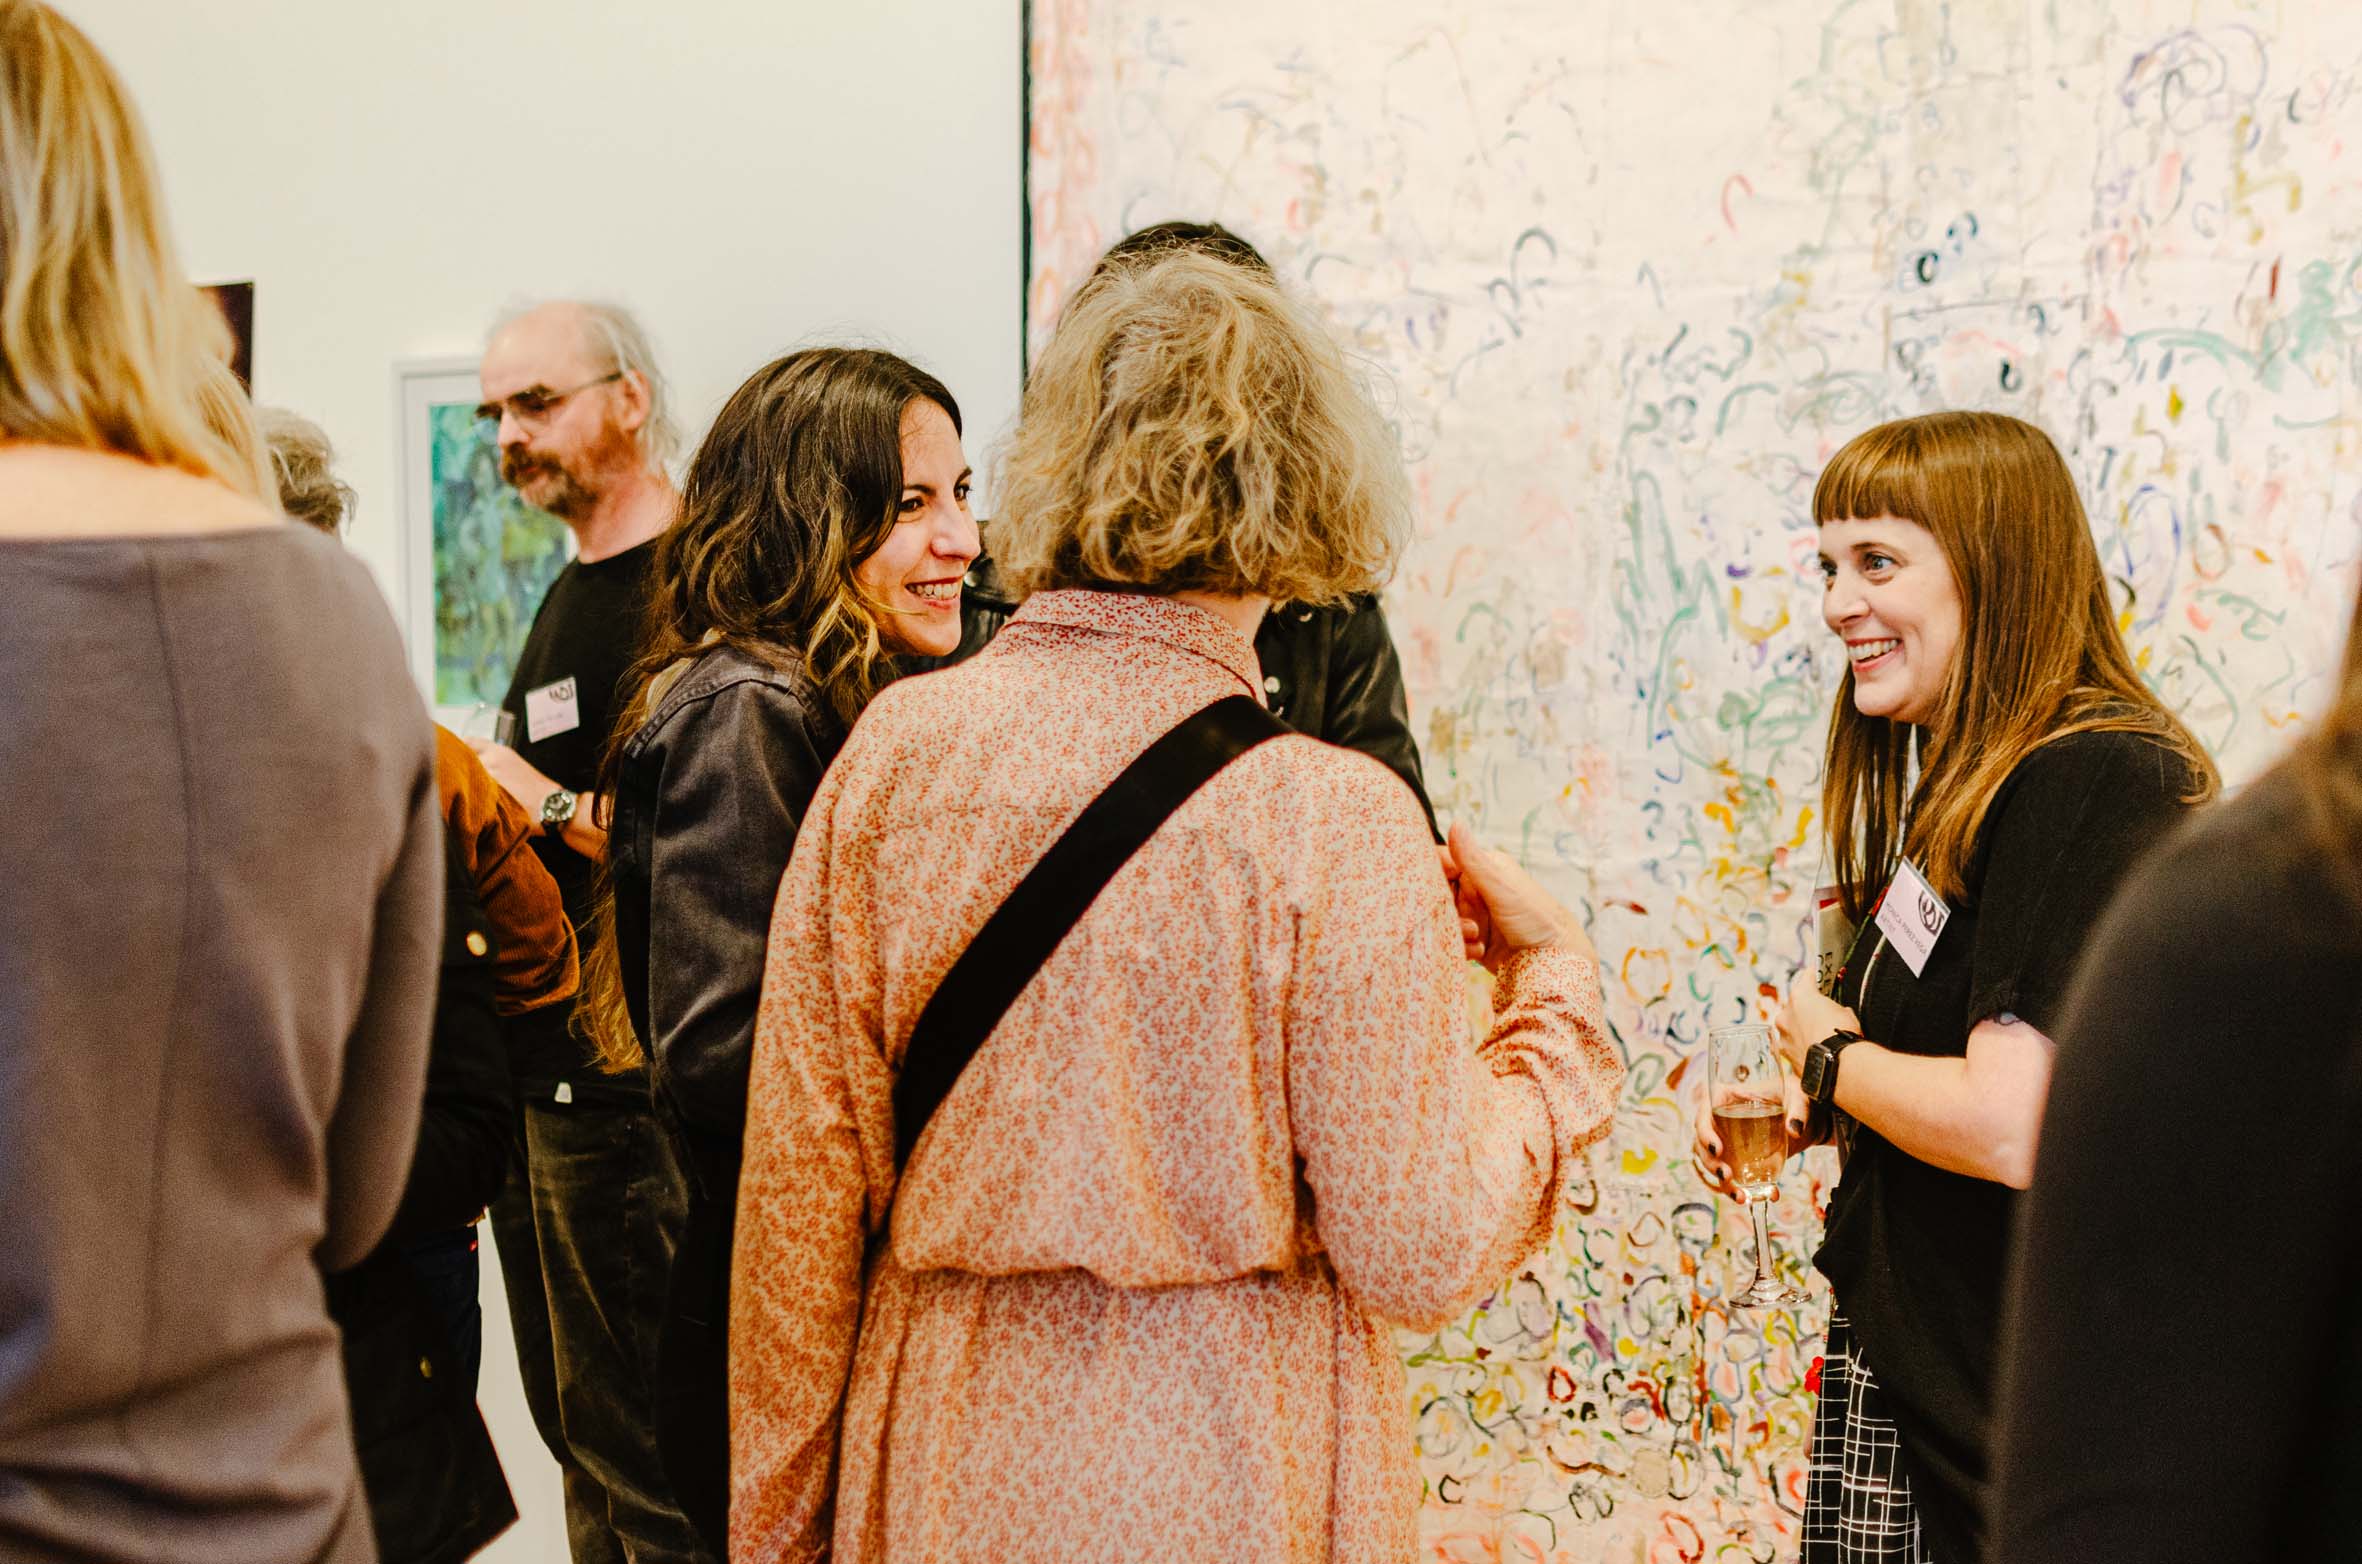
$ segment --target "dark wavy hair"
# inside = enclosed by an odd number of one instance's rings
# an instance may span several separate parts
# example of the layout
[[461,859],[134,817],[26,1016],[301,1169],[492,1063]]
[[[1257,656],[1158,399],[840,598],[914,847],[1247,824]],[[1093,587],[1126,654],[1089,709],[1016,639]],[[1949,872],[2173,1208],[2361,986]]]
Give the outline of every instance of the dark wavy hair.
[[1208,255],[1272,279],[1275,275],[1269,262],[1251,242],[1219,223],[1170,219],[1130,233],[1109,247],[1094,266],[1093,277],[1130,265],[1151,262],[1173,252],[1184,250]]
[[[653,707],[652,690],[664,671],[722,644],[778,667],[800,666],[841,721],[850,724],[891,674],[880,626],[892,609],[863,591],[853,573],[893,532],[904,483],[901,453],[902,418],[913,402],[932,402],[961,428],[958,404],[941,381],[894,354],[876,349],[814,348],[789,353],[758,370],[726,401],[690,462],[678,517],[656,544],[641,654],[624,682],[631,692],[606,747],[598,793],[610,813],[624,750]],[[636,1069],[645,1054],[628,1021],[613,930],[611,888],[603,886],[585,943],[584,998],[576,1017],[609,1072]]]
[[[796,657],[840,718],[850,724],[883,681],[887,656],[879,626],[888,609],[858,588],[853,571],[892,533],[903,486],[900,424],[913,401],[933,402],[960,428],[958,405],[940,380],[893,354],[876,349],[814,348],[788,354],[757,371],[725,403],[690,463],[677,521],[661,536],[652,564],[649,615],[632,683],[642,690],[655,673],[717,641],[776,664]],[[643,712],[628,712],[617,738],[625,740]]]

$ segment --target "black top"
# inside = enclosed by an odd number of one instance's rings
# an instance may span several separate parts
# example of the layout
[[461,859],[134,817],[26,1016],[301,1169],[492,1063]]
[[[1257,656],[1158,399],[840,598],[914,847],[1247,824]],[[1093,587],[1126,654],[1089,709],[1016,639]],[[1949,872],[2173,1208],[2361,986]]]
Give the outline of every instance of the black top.
[[[502,705],[515,719],[514,747],[527,762],[571,792],[592,791],[616,718],[628,698],[624,680],[637,655],[646,603],[646,582],[655,547],[653,540],[592,564],[571,560],[556,576],[538,609]],[[587,1045],[565,1027],[568,1006],[550,1006],[553,1015],[520,1017],[509,1028],[520,1096],[547,1101],[563,1083],[568,1099],[585,1093],[609,1101],[646,1102],[646,1083],[641,1075],[605,1076],[590,1062]],[[567,916],[578,932],[584,929],[595,904],[598,865],[547,834],[534,836],[531,844],[557,883]],[[535,733],[529,723],[529,694],[569,679],[575,682],[577,723],[564,731]]]
[[1995,1428],[1994,1560],[2234,1564],[2241,1560],[2354,1558],[2352,1499],[2362,1480],[2362,1135],[2362,915],[2352,902],[2358,867],[2326,861],[2308,837],[2297,787],[2280,773],[2190,825],[2132,876],[2102,922],[2070,993],[2033,1188],[2021,1209]]
[[[1402,778],[1417,798],[1433,835],[1442,840],[1424,785],[1420,755],[1411,731],[1399,658],[1377,597],[1363,594],[1331,608],[1278,604],[1263,616],[1254,639],[1268,708],[1295,732],[1370,754]],[[962,603],[963,640],[955,652],[941,659],[908,659],[909,666],[921,670],[956,663],[984,647],[1007,622],[1020,604],[989,557],[979,556],[969,573]]]
[[734,1192],[755,1021],[773,908],[800,821],[846,733],[797,665],[778,668],[726,646],[703,653],[663,694],[625,749],[616,786],[609,844],[620,974],[632,1025],[649,1053],[659,1115],[684,1143],[700,1187],[726,1204]]
[[[2191,787],[2183,761],[2134,733],[2076,734],[2045,744],[2020,764],[1996,794],[1967,871],[1967,886],[1919,976],[1870,928],[1840,982],[1838,997],[1860,1015],[1862,1035],[1900,1053],[1960,1057],[1975,1024],[2007,1012],[2059,1041],[2065,991],[2075,961],[2113,890],[2138,856],[2171,828]],[[1985,1519],[1988,1430],[1997,1315],[2015,1192],[2000,1184],[1942,1170],[1897,1150],[1867,1126],[1857,1126],[1814,1263],[1832,1281],[1837,1309],[1852,1322],[1861,1354],[1887,1394],[1930,1549],[1938,1560],[1974,1560]]]

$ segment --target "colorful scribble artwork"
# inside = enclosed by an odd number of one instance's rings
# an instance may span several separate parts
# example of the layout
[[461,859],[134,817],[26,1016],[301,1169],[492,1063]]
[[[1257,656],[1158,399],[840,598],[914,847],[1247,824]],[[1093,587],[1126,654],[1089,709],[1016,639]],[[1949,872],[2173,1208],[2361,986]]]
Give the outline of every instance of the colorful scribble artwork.
[[1617,1125],[1541,1257],[1453,1328],[1403,1342],[1425,1476],[1424,1546],[1435,1561],[1793,1558],[1825,1287],[1808,1267],[1835,1167],[1818,1152],[1787,1174],[1777,1263],[1813,1297],[1793,1310],[1733,1308],[1752,1262],[1742,1211],[1705,1193],[1688,1164],[1688,1093],[1709,1024],[1759,1013],[1811,956],[1821,742],[1841,655],[1821,624],[1810,489],[1836,445],[1879,420],[1945,407],[2003,408],[2046,426],[2076,471],[2139,664],[2241,781],[2256,774],[2324,700],[2362,548],[2362,6],[2232,0],[1710,0],[1674,7],[1508,0],[1448,12],[1396,0],[1314,10],[1190,0],[1034,0],[1029,134],[1034,342],[1106,242],[1156,219],[1218,218],[1259,243],[1359,353],[1400,435],[1420,499],[1419,535],[1387,597],[1437,807],[1510,846],[1591,922],[1631,1080]]
[[544,594],[567,558],[565,526],[555,518],[525,505],[500,477],[499,454],[490,431],[475,418],[473,403],[436,403],[430,408],[435,650],[435,704],[448,708],[500,702],[506,693],[514,660]]

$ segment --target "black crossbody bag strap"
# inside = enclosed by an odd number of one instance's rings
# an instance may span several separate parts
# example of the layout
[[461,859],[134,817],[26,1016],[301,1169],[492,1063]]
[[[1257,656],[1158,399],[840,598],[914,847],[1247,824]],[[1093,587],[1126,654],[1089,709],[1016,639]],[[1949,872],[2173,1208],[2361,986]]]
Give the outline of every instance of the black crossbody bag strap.
[[990,917],[929,1000],[915,1026],[894,1087],[897,1167],[906,1161],[920,1134],[983,1042],[1107,883],[1174,811],[1232,759],[1289,729],[1249,695],[1234,695],[1202,709],[1158,738],[1089,804]]

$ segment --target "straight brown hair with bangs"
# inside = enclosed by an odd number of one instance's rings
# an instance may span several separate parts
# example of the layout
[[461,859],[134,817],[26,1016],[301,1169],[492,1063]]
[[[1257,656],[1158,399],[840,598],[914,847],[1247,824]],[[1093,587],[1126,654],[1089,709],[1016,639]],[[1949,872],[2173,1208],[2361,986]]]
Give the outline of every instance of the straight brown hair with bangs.
[[[783,669],[799,664],[838,718],[849,727],[889,675],[880,626],[891,609],[864,592],[853,573],[893,533],[903,488],[901,421],[913,402],[932,402],[961,427],[959,406],[941,381],[894,354],[874,349],[815,348],[789,353],[758,370],[726,401],[689,464],[678,517],[655,544],[641,654],[624,681],[632,691],[606,747],[598,793],[602,812],[611,812],[624,750],[661,695],[660,675],[720,644]],[[592,928],[584,933],[583,998],[574,1014],[604,1069],[614,1074],[637,1068],[645,1058],[624,1001],[611,886],[602,882]]]
[[[2119,730],[2145,735],[2186,763],[2194,785],[2185,802],[2202,802],[2220,790],[2217,769],[2196,738],[2142,680],[2124,644],[2109,589],[2071,473],[2050,438],[2029,423],[1995,412],[1944,412],[1886,423],[1850,440],[1824,468],[1812,499],[1815,523],[1891,516],[1926,527],[1943,549],[1962,601],[1962,635],[1931,720],[1922,728],[1859,713],[1849,667],[1833,709],[1822,791],[1825,826],[1844,909],[1858,924],[1907,850],[1938,894],[1957,900],[1991,802],[2012,771],[2039,746],[2075,733]],[[1915,788],[1909,781],[1915,743],[1920,772]]]

